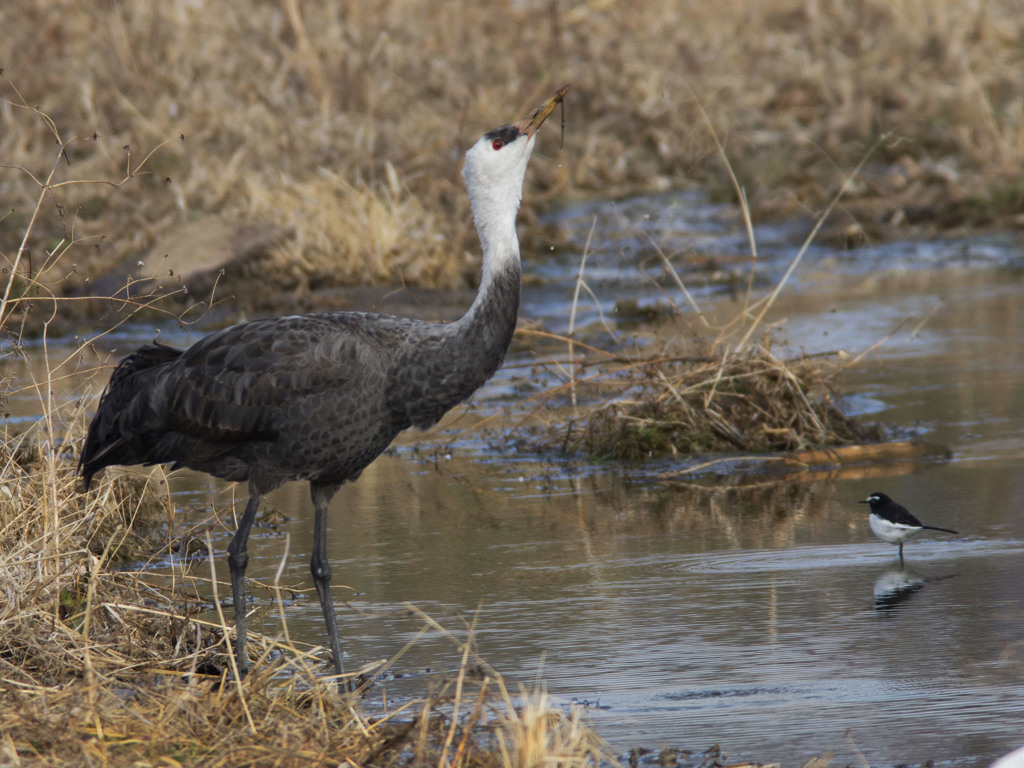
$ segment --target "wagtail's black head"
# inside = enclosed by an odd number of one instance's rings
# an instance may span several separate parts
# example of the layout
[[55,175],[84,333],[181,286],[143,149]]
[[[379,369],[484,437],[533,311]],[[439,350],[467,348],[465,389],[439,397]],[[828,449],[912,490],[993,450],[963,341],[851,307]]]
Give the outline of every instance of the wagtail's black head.
[[885,494],[880,492],[874,492],[866,498],[859,501],[858,503],[865,503],[870,504],[872,510],[884,505],[893,503],[893,500]]

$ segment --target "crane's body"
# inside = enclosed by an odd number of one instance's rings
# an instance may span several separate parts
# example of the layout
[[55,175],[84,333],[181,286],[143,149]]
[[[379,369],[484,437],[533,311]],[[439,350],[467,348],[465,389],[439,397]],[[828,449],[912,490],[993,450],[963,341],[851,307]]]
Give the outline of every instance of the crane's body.
[[95,418],[91,439],[116,427],[117,438],[97,450],[87,442],[82,470],[87,482],[95,471],[105,465],[174,463],[228,480],[252,482],[264,494],[293,479],[331,485],[353,480],[404,428],[433,426],[451,407],[466,399],[498,369],[513,334],[518,309],[518,264],[509,264],[499,280],[509,284],[486,310],[500,324],[477,327],[470,313],[454,323],[444,324],[369,313],[341,312],[258,320],[237,325],[207,336],[185,351],[149,344],[123,360]]
[[79,465],[86,489],[95,474],[106,466],[167,463],[248,484],[249,500],[228,550],[237,628],[236,657],[241,674],[247,670],[244,577],[249,532],[262,496],[290,480],[309,481],[316,516],[311,569],[326,622],[336,671],[342,673],[340,644],[329,586],[331,570],[326,558],[326,506],[343,483],[355,480],[404,428],[427,428],[480,387],[500,367],[517,323],[521,281],[519,246],[514,225],[524,178],[537,130],[568,90],[564,87],[522,124],[498,127],[468,150],[464,172],[484,253],[483,278],[472,307],[457,321],[445,324],[371,313],[341,312],[281,317],[242,323],[209,335],[184,351],[161,345],[147,345],[122,360],[112,375],[87,434]]

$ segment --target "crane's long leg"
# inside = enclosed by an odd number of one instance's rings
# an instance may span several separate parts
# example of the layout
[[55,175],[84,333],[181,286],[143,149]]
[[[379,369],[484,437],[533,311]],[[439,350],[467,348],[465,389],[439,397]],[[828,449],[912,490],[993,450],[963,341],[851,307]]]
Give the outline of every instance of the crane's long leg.
[[[334,606],[329,587],[332,575],[332,569],[328,561],[326,550],[328,504],[338,489],[338,486],[320,486],[311,484],[311,494],[315,512],[314,536],[313,549],[311,560],[311,572],[318,594],[329,638],[335,669],[339,677],[345,674]],[[344,685],[339,678],[339,687]]]
[[244,677],[248,669],[248,659],[246,651],[247,635],[247,622],[244,580],[248,560],[247,541],[261,498],[260,494],[251,494],[235,534],[227,548],[236,624],[236,658],[239,674]]
[[903,542],[899,542],[899,558],[901,566],[901,568],[904,564],[903,547]]

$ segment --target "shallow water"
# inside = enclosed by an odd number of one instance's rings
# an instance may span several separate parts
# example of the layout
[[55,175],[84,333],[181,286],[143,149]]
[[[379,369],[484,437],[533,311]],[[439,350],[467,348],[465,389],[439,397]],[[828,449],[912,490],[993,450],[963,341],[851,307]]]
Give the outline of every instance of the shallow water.
[[[1024,283],[1017,271],[1023,251],[1011,235],[899,245],[839,253],[812,248],[770,318],[795,349],[861,351],[885,339],[844,381],[851,406],[869,418],[910,430],[953,449],[952,459],[856,468],[848,473],[742,488],[727,477],[692,477],[687,485],[660,478],[670,462],[652,468],[574,463],[491,452],[474,433],[417,451],[407,444],[376,462],[332,504],[330,547],[343,636],[348,668],[394,655],[424,626],[404,607],[411,602],[454,632],[473,622],[480,655],[511,681],[542,679],[560,706],[586,706],[597,730],[618,752],[666,746],[702,751],[717,741],[732,757],[800,765],[819,751],[832,750],[837,764],[889,765],[935,760],[940,765],[980,765],[1024,743],[1024,353]],[[648,233],[671,258],[742,249],[744,238],[734,215],[691,194],[577,208],[560,214],[581,249],[593,221],[598,234],[585,275],[597,299],[580,306],[580,325],[614,317],[614,300],[625,295],[684,306],[684,299],[665,279],[662,260],[639,257]],[[270,503],[289,517],[280,528],[253,532],[249,577],[270,582],[288,544],[283,584],[307,590],[286,607],[292,639],[323,643],[322,618],[308,575],[312,515],[304,486],[293,484],[271,495]],[[579,257],[570,253],[526,263],[545,283],[525,289],[523,315],[564,331]],[[365,706],[422,693],[426,671],[453,669],[460,661],[455,647],[436,632],[427,632],[390,670],[400,676],[379,684]],[[894,548],[873,538],[861,498],[876,490],[887,492],[931,524],[958,529],[961,535],[925,534],[907,544],[904,569]],[[781,275],[804,233],[795,224],[759,231],[764,280]],[[730,285],[694,282],[694,296],[708,311],[736,312]],[[212,482],[184,474],[174,481],[182,505],[209,500]],[[475,400],[481,410],[515,389],[512,366]],[[267,591],[256,589],[262,610],[252,625],[275,634],[280,625]],[[221,529],[214,542],[222,553],[231,533]]]
[[[359,591],[341,612],[349,667],[396,653],[423,625],[402,608],[412,602],[453,631],[472,620],[481,656],[511,680],[543,679],[559,703],[586,702],[598,731],[618,750],[667,745],[700,750],[717,741],[733,755],[795,764],[826,748],[847,762],[855,759],[843,735],[847,730],[873,766],[927,760],[966,765],[1007,751],[1022,739],[1024,648],[1024,528],[1019,515],[1020,463],[1006,458],[956,461],[904,475],[867,480],[831,480],[754,492],[718,489],[676,489],[627,482],[610,471],[576,476],[528,461],[482,463],[460,458],[427,467],[403,456],[385,458],[335,502],[330,551],[336,581]],[[877,487],[909,502],[936,524],[957,526],[963,535],[922,537],[906,545],[906,567],[900,568],[893,548],[872,538],[858,500]],[[413,677],[384,683],[376,694],[393,700],[422,692],[419,672],[456,668],[458,655],[449,642],[432,634],[418,641],[391,671]],[[296,515],[286,526],[292,550],[283,583],[308,587],[307,556],[311,546],[303,493],[285,489],[272,502]],[[323,642],[318,604],[311,595],[287,608],[292,638]],[[269,581],[281,555],[283,535],[254,536],[251,575]],[[272,609],[265,630],[277,631]]]

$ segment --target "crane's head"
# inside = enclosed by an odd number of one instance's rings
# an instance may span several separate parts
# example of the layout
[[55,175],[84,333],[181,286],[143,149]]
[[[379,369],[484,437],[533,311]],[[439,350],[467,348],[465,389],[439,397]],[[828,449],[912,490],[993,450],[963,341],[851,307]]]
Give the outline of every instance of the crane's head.
[[521,199],[523,182],[527,165],[533,149],[537,130],[563,99],[569,87],[564,85],[549,100],[539,107],[526,119],[518,123],[499,127],[488,132],[468,150],[463,172],[473,207],[474,220],[486,247],[489,231],[494,227],[507,227],[510,222],[514,228],[514,219]]

